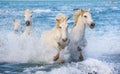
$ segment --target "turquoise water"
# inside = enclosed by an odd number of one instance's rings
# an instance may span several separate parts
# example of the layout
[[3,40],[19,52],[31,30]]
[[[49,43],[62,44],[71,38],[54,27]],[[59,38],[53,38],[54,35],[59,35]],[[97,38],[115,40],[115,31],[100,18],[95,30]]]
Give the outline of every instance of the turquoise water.
[[[95,73],[102,74],[119,74],[120,72],[119,67],[120,69],[120,21],[120,1],[118,0],[113,1],[109,0],[105,1],[103,0],[101,1],[65,1],[67,2],[61,1],[11,1],[0,1],[0,44],[4,46],[0,46],[0,74],[86,74],[90,73],[95,74]],[[42,56],[38,53],[40,52],[36,53],[38,51],[37,48],[37,44],[35,44],[39,39],[42,32],[46,30],[50,29],[54,26],[55,22],[55,16],[60,12],[65,14],[70,17],[71,17],[69,21],[68,22],[69,26],[69,30],[70,30],[73,24],[73,20],[72,16],[73,12],[71,11],[76,8],[82,8],[86,9],[91,8],[91,13],[94,21],[96,25],[94,30],[92,30],[88,27],[87,26],[86,34],[86,38],[88,42],[87,46],[85,50],[85,55],[86,59],[82,62],[77,62],[61,64],[47,65],[43,65],[39,63],[40,59],[37,57]],[[29,9],[33,11],[33,30],[34,36],[24,41],[20,40],[17,40],[13,34],[12,20],[17,18],[22,20],[22,25],[25,30],[25,24],[24,19],[23,12],[25,9]],[[18,42],[21,42],[26,43],[24,47],[19,46]]]

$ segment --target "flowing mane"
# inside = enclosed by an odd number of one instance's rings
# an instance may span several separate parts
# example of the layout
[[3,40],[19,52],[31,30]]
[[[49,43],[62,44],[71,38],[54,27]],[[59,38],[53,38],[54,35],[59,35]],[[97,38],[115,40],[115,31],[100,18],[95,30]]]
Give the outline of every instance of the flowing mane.
[[80,16],[84,16],[82,15],[86,12],[88,12],[88,11],[80,9],[74,9],[74,15],[73,13],[74,22],[73,27],[75,27],[77,22],[78,22],[79,15]]

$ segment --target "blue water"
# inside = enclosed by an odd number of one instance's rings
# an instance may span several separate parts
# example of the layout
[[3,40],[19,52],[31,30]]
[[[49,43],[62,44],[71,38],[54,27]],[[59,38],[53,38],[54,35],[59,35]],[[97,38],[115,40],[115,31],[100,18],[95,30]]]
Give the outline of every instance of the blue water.
[[[4,46],[0,46],[0,74],[86,74],[90,73],[92,74],[96,74],[95,71],[98,74],[120,74],[120,69],[119,71],[120,65],[120,1],[118,0],[111,0],[91,1],[87,0],[85,1],[65,1],[67,2],[61,1],[28,1],[0,1],[0,45],[4,44]],[[25,30],[25,24],[24,19],[23,12],[25,9],[29,9],[33,11],[33,18],[32,16],[33,22],[33,29],[35,36],[32,40],[37,37],[39,39],[42,32],[46,30],[50,29],[54,26],[55,22],[55,16],[60,12],[65,14],[71,18],[68,22],[69,26],[69,30],[70,30],[73,24],[73,20],[72,16],[74,8],[82,8],[86,9],[91,8],[91,13],[94,21],[96,25],[94,30],[92,30],[88,27],[87,26],[86,34],[86,38],[88,42],[85,52],[86,59],[82,62],[77,62],[61,64],[47,65],[42,65],[35,61],[38,61],[38,59],[31,57],[35,54],[32,52],[36,51],[35,48],[36,48],[34,43],[30,43],[30,44],[27,51],[27,49],[23,52],[22,48],[21,50],[19,45],[18,47],[15,39],[12,33],[13,31],[13,27],[12,23],[13,19],[21,19],[22,21],[22,25]],[[29,42],[25,44],[28,46]],[[32,58],[32,61],[28,61],[31,59]]]

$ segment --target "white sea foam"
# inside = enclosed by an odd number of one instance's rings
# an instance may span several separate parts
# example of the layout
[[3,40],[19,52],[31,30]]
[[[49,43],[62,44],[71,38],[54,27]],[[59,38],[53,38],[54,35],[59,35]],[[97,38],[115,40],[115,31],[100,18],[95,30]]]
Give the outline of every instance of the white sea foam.
[[95,12],[99,13],[107,10],[107,9],[102,7],[98,8],[97,7],[93,10],[95,10]]
[[[25,63],[29,63],[27,62],[34,63],[44,63],[42,62],[49,63],[53,63],[52,58],[53,60],[53,57],[56,53],[58,51],[54,51],[54,49],[49,47],[46,46],[48,45],[44,45],[40,40],[40,36],[39,38],[36,34],[34,34],[30,36],[23,36],[17,35],[11,32],[0,32],[0,62],[8,62]],[[119,55],[120,49],[119,51],[120,45],[119,46],[120,42],[119,36],[120,37],[118,34],[114,34],[119,31],[116,31],[118,30],[113,28],[113,30],[106,33],[103,30],[104,34],[102,36],[101,33],[101,32],[96,31],[88,29],[86,33],[87,43],[88,43],[86,49],[85,47],[84,53],[86,56],[86,58],[89,57],[95,58],[101,56],[105,54],[111,54],[118,53]],[[63,52],[62,57],[63,55],[67,58],[66,59],[68,58],[68,54],[66,55],[65,56],[63,51],[62,54]],[[70,53],[68,52],[66,51],[66,53]],[[99,36],[100,33],[101,36]]]
[[[114,69],[107,63],[101,61],[97,59],[91,59],[98,56],[102,56],[100,55],[105,54],[111,53],[112,55],[113,51],[115,52],[115,53],[119,51],[118,48],[119,48],[119,38],[115,35],[111,33],[111,34],[104,35],[100,37],[95,34],[91,37],[91,35],[88,36],[91,38],[88,38],[88,44],[86,48],[85,53],[87,56],[86,60],[82,62],[73,63],[69,63],[58,68],[54,68],[50,71],[40,71],[44,68],[45,70],[45,67],[43,66],[39,67],[25,68],[25,69],[22,73],[29,74],[33,72],[36,74],[62,74],[86,74],[90,73],[107,74],[114,74]],[[17,63],[33,63],[44,64],[53,63],[53,57],[56,52],[57,51],[51,51],[55,49],[48,47],[45,45],[40,41],[40,37],[36,37],[38,36],[34,34],[30,36],[25,35],[25,36],[16,35],[16,34],[9,32],[8,31],[7,35],[4,34],[3,36],[1,33],[1,41],[3,41],[3,45],[0,48],[0,62]],[[112,50],[114,47],[115,51],[113,50],[111,52],[110,47]],[[92,57],[93,58],[88,58],[88,57]],[[118,43],[116,43],[117,41]],[[115,43],[117,44],[114,44]]]
[[31,73],[38,74],[88,74],[89,73],[94,74],[98,73],[96,74],[113,74],[113,71],[114,69],[106,64],[107,63],[103,63],[103,62],[96,59],[88,58],[88,59],[82,62],[73,63],[69,63],[66,65],[61,66],[58,68],[59,67],[55,68],[54,68],[47,72],[45,71],[41,71],[46,68],[44,66],[40,67],[31,67],[33,68],[29,67],[31,68],[27,68],[22,72],[27,74]]
[[112,10],[120,10],[120,8],[118,7],[111,7]]
[[[84,52],[87,56],[88,57],[99,57],[103,55],[112,54],[120,54],[120,49],[119,51],[120,45],[119,46],[120,42],[120,38],[119,40],[120,35],[119,34],[118,35],[119,31],[118,27],[113,27],[111,26],[107,27],[107,25],[104,29],[102,28],[104,27],[100,28],[104,30],[101,30],[99,31],[87,29],[86,35],[87,41],[87,47],[86,47]],[[108,31],[103,31],[106,30]]]
[[[18,35],[11,32],[10,32],[4,37],[3,35],[4,39],[3,38],[1,42],[0,53],[0,62],[16,63],[33,63],[44,64],[48,64],[55,63],[53,60],[53,55],[54,57],[57,53],[57,50],[51,47],[49,47],[42,42],[40,41],[40,37],[36,37],[38,36],[34,34],[30,35],[24,35],[26,34],[21,35]],[[59,56],[63,57],[61,56],[69,57],[65,55],[64,56],[64,52],[61,52],[62,55]],[[60,61],[56,61],[56,64],[58,62]],[[3,41],[3,46],[2,44]]]
[[43,12],[48,13],[52,11],[49,9],[34,9],[33,12],[38,13],[42,13]]
[[[45,70],[43,70],[47,68],[44,66],[30,67],[24,68],[24,72],[20,74],[88,74],[88,72],[91,73],[95,74],[96,71],[97,73],[98,74],[119,74],[119,69],[120,63],[116,63],[115,60],[119,61],[119,56],[116,57],[118,58],[113,58],[112,61],[112,68],[109,62],[106,63],[102,61],[98,60],[98,57],[101,57],[102,55],[111,54],[120,54],[120,30],[119,23],[117,18],[119,18],[119,12],[115,12],[119,10],[120,10],[119,5],[120,1],[116,1],[111,7],[111,4],[107,3],[104,4],[104,2],[97,5],[92,4],[91,7],[93,11],[92,13],[97,27],[97,29],[91,30],[86,31],[87,46],[85,50],[84,51],[85,57],[86,55],[85,61],[81,62],[73,63],[68,63],[66,66],[66,64],[59,67],[53,68],[49,71]],[[31,36],[24,36],[16,35],[10,32],[2,31],[5,30],[10,31],[10,26],[12,19],[17,18],[19,18],[23,16],[23,9],[26,8],[26,6],[19,7],[19,5],[15,8],[8,8],[10,7],[8,3],[7,5],[9,6],[1,6],[3,7],[0,10],[1,17],[0,32],[0,64],[1,62],[14,63],[35,63],[40,64],[49,63],[53,63],[53,61],[48,59],[51,59],[56,51],[52,51],[53,49],[54,48],[50,48],[43,44],[39,40],[40,37],[34,34]],[[67,16],[67,14],[72,13],[70,10],[75,8],[78,7],[85,7],[86,5],[86,3],[81,6],[78,3],[77,5],[73,3],[71,7],[67,7],[67,5],[61,6],[63,7],[56,6],[56,9],[64,10],[60,12],[65,12]],[[34,13],[49,13],[49,12],[55,14],[51,9],[41,9],[38,8],[34,9],[33,10]],[[37,31],[41,31],[37,33],[40,35],[42,31],[47,29],[50,28],[51,25],[42,25],[43,28]],[[39,20],[39,19],[35,17],[39,15],[37,14],[37,15],[35,14],[34,20]],[[118,73],[114,73],[114,70],[113,68],[114,66],[116,70],[115,71],[118,71]],[[5,73],[11,72],[6,69]],[[104,61],[110,61],[112,60],[106,59]],[[37,25],[36,27],[33,28],[39,29]],[[108,19],[110,19],[113,21],[108,21]],[[105,56],[108,58],[110,58],[110,56]],[[54,18],[55,17],[50,17],[50,19]],[[31,7],[27,7],[27,8],[31,9]],[[111,27],[111,25],[108,25],[112,23],[113,23]],[[112,11],[112,13],[108,13],[111,11]],[[67,11],[66,8],[69,8]],[[99,16],[98,12],[99,13],[101,14]],[[39,25],[41,22],[38,22]],[[104,14],[104,12],[106,13],[108,14]],[[46,8],[45,5],[43,8],[45,7]],[[96,59],[92,59],[95,58],[97,58]],[[116,3],[117,5],[114,4]],[[96,14],[93,13],[98,13]],[[45,22],[47,21],[42,21]],[[36,24],[37,24],[37,23],[33,23]],[[50,53],[45,53],[48,52]]]

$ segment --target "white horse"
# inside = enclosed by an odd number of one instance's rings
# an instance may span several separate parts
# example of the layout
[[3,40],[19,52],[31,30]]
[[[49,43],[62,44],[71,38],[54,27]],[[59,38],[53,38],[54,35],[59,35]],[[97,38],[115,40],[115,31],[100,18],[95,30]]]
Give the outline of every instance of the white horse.
[[[54,28],[50,30],[46,31],[42,33],[41,38],[43,38],[42,41],[49,47],[55,48],[57,50],[57,54],[54,56],[53,57],[54,62],[55,61],[59,59],[59,55],[61,50],[65,48],[68,43],[68,24],[67,23],[68,17],[61,13],[59,13],[56,17],[56,24]],[[61,62],[64,62],[64,60],[63,58]]]
[[91,29],[93,29],[95,25],[93,22],[90,12],[89,13],[90,10],[76,9],[74,11],[74,16],[73,14],[74,18],[74,24],[72,30],[71,28],[70,37],[70,42],[68,46],[68,50],[70,50],[71,56],[71,60],[74,61],[82,61],[84,59],[83,56],[82,51],[86,45],[87,42],[85,36],[85,30],[87,25],[89,25]]
[[13,22],[13,28],[15,33],[23,33],[22,27],[21,24],[21,20],[18,19],[14,19]]
[[31,12],[28,8],[27,10],[24,10],[24,18],[26,25],[25,33],[29,34],[27,35],[31,34],[32,30],[32,10]]

